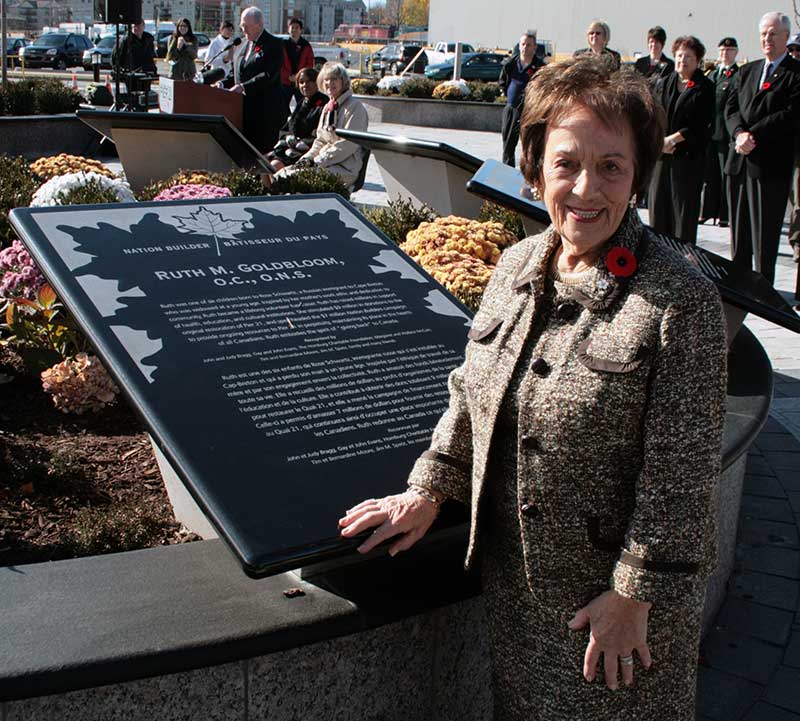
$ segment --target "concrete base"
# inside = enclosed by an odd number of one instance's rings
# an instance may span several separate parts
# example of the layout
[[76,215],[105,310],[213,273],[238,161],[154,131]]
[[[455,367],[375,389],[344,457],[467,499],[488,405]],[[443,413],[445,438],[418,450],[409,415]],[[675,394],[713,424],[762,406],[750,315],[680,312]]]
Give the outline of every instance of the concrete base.
[[388,195],[391,200],[411,200],[416,207],[427,204],[443,216],[451,214],[471,218],[477,218],[483,201],[480,197],[467,192],[465,186],[473,173],[445,161],[427,158],[391,151],[373,150]]
[[503,104],[465,101],[453,101],[358,95],[358,99],[366,106],[370,123],[395,123],[405,125],[445,128],[499,133],[502,125]]
[[83,721],[108,721],[111,717],[130,721],[220,719],[287,721],[301,718],[334,720],[365,719],[387,721],[491,721],[492,713],[490,658],[481,599],[472,599],[368,631],[245,660],[185,672],[0,704],[0,717],[5,721],[42,721],[76,719]]

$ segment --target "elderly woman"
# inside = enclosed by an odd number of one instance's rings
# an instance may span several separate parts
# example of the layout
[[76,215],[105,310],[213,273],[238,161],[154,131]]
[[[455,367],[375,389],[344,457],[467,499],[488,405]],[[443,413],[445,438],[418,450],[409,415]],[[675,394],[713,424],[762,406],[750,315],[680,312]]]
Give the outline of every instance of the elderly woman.
[[450,375],[450,407],[438,423],[430,447],[414,465],[406,493],[362,502],[339,520],[342,535],[349,538],[376,527],[359,548],[363,553],[391,537],[390,555],[408,548],[427,532],[445,498],[471,505],[471,530],[466,565],[479,560],[494,662],[495,720],[599,721],[693,719],[698,647],[706,579],[715,559],[713,499],[719,472],[726,378],[726,339],[720,299],[713,285],[641,223],[633,200],[644,187],[661,148],[664,131],[660,113],[644,79],[630,71],[613,71],[608,63],[579,59],[543,67],[529,90],[521,125],[524,176],[540,191],[553,223],[545,232],[504,251],[472,325],[464,363]]
[[618,52],[607,47],[610,40],[610,26],[604,21],[598,20],[592,22],[587,29],[587,39],[588,47],[574,51],[574,57],[580,57],[584,56],[605,58],[611,64],[614,69],[619,69],[621,64],[621,58]]
[[648,195],[650,225],[653,229],[692,244],[696,243],[706,152],[710,138],[715,102],[715,86],[703,73],[701,67],[705,49],[701,41],[692,36],[682,36],[675,40],[672,47],[675,59],[675,70],[656,86],[654,93],[667,114],[667,128],[663,143],[663,153],[654,170]]
[[165,58],[169,65],[169,78],[176,80],[192,80],[196,73],[195,60],[197,56],[197,41],[188,18],[181,18],[177,24],[174,32],[170,35]]
[[267,156],[273,170],[277,171],[298,161],[304,153],[310,149],[324,108],[328,101],[328,97],[319,91],[317,83],[318,73],[314,68],[302,68],[296,75],[295,84],[302,98],[297,104],[285,127],[285,134]]
[[319,75],[319,82],[323,91],[330,99],[323,109],[316,132],[316,137],[310,149],[292,166],[281,169],[275,176],[287,175],[302,167],[312,165],[324,168],[338,176],[350,187],[354,185],[361,171],[364,153],[358,144],[338,137],[335,131],[340,128],[365,132],[368,128],[367,111],[361,102],[354,97],[350,85],[350,79],[343,64],[329,62],[324,65]]

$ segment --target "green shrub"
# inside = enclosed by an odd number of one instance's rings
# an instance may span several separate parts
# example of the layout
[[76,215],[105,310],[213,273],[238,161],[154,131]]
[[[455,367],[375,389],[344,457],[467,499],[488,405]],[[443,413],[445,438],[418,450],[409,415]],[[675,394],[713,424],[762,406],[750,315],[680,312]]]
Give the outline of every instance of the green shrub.
[[350,192],[346,184],[337,176],[326,169],[314,166],[304,166],[285,176],[274,179],[269,189],[271,195],[329,193],[337,193],[346,199],[350,198]]
[[78,186],[64,192],[60,195],[61,205],[96,204],[107,203],[116,203],[120,201],[115,191],[109,188],[104,188],[98,180],[92,178]]
[[384,207],[364,210],[364,214],[367,218],[371,222],[393,241],[398,244],[405,242],[408,232],[416,228],[423,222],[435,220],[438,216],[437,212],[429,206],[424,204],[420,207],[415,206],[410,199],[406,200],[399,199],[395,201],[389,201],[388,207]]
[[491,103],[495,102],[501,93],[499,83],[475,81],[467,81],[471,92],[470,100]]
[[0,247],[7,247],[16,235],[9,224],[8,213],[11,209],[18,207],[26,207],[30,204],[33,193],[37,190],[38,184],[29,168],[28,162],[23,157],[12,157],[2,154],[0,158]]
[[437,84],[437,82],[428,78],[414,78],[405,82],[398,90],[398,94],[403,97],[428,99],[432,98],[433,91]]
[[35,85],[36,109],[38,114],[49,114],[72,113],[76,111],[82,101],[80,94],[71,88],[66,87],[60,80],[52,78],[37,80]]
[[[260,196],[268,194],[257,171],[250,169],[246,170],[237,168],[224,175],[219,175],[219,179],[214,181],[215,183],[228,188],[234,197],[253,196]],[[216,178],[217,174],[212,175]]]
[[0,114],[10,116],[20,116],[33,115],[36,111],[36,100],[34,90],[35,81],[30,80],[24,80],[17,82],[7,82],[0,90]]
[[351,80],[351,85],[353,93],[359,95],[375,95],[378,89],[376,80],[368,78],[359,78]]
[[479,213],[478,220],[482,222],[492,221],[501,223],[508,231],[515,235],[520,240],[527,237],[519,214],[514,211],[489,201],[485,201],[482,206]]
[[381,97],[397,96],[397,92],[389,88],[377,88],[376,94]]

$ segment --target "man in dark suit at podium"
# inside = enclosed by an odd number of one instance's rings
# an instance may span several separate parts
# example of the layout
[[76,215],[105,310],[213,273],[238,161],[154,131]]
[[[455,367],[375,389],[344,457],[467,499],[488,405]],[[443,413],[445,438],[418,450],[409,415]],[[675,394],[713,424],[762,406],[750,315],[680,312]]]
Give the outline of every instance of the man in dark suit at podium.
[[764,60],[751,61],[740,68],[737,80],[726,105],[726,125],[733,141],[725,169],[730,177],[730,200],[733,262],[749,269],[754,256],[756,270],[773,284],[781,229],[786,209],[794,162],[795,145],[800,123],[800,62],[788,55],[787,48],[791,26],[789,18],[777,11],[763,15],[759,26]]
[[264,14],[255,6],[242,10],[240,27],[247,41],[234,59],[234,84],[230,91],[244,94],[243,119],[243,131],[246,138],[261,152],[266,152],[274,147],[278,139],[279,131],[286,119],[286,110],[281,87],[281,69],[283,62],[283,43],[264,29]]

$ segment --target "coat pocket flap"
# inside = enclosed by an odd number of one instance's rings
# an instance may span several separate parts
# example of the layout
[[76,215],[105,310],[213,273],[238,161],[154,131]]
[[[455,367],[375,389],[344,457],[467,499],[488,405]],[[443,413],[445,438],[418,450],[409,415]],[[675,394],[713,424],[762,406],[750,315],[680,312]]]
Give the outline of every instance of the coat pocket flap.
[[613,373],[629,373],[637,369],[649,355],[650,351],[646,346],[640,345],[634,348],[606,348],[601,344],[593,345],[591,336],[578,345],[578,360],[585,367],[595,371]]
[[491,335],[502,325],[503,321],[501,318],[491,318],[484,321],[481,321],[479,325],[474,322],[468,333],[468,337],[470,340],[477,341],[483,340],[487,338]]

